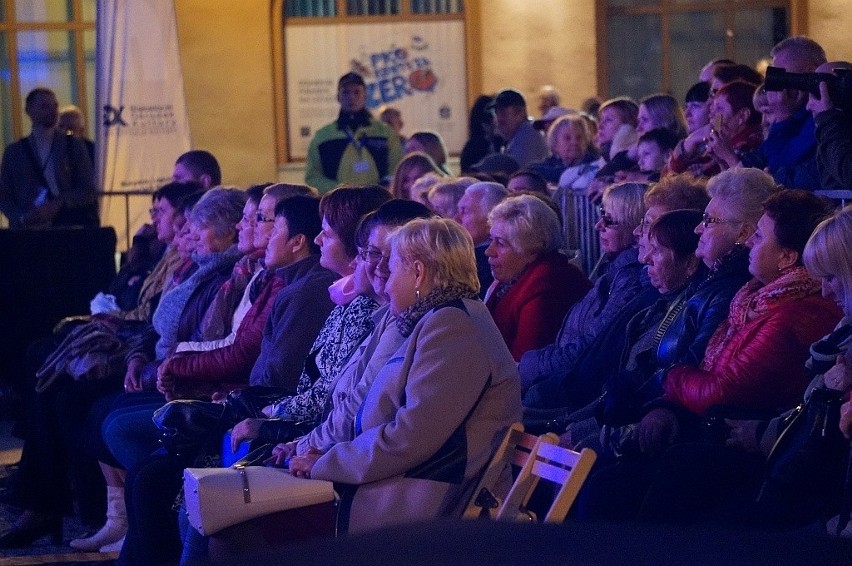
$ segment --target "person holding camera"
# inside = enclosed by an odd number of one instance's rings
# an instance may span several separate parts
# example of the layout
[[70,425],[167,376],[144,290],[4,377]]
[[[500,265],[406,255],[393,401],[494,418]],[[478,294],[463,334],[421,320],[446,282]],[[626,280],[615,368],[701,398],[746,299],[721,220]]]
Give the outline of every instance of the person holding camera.
[[[832,100],[828,81],[820,81],[819,86],[819,98],[812,93],[808,97],[807,108],[813,116],[816,126],[817,153],[816,157],[822,189],[852,189],[852,134],[852,108],[845,108],[841,101]],[[837,69],[852,70],[852,63],[841,61],[824,63],[816,69],[816,73],[835,73]],[[849,93],[841,93],[843,98],[849,98]]]
[[[805,107],[808,99],[808,93],[791,85],[781,89],[771,88],[768,79],[765,87],[768,103],[779,120],[770,127],[766,140],[757,150],[744,156],[741,161],[743,167],[754,167],[767,170],[777,183],[786,187],[813,190],[822,189],[816,162],[816,142],[814,121]],[[811,73],[820,65],[826,62],[825,51],[818,43],[804,36],[795,36],[784,39],[772,48],[772,67],[780,68],[789,73]]]

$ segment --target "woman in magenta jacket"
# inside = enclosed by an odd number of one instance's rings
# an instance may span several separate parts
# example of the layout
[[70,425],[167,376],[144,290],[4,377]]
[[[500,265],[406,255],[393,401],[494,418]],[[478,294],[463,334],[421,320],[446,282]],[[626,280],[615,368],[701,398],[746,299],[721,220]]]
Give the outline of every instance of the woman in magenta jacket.
[[589,279],[559,251],[561,240],[561,227],[556,213],[541,199],[530,195],[521,195],[507,199],[493,209],[489,215],[491,242],[485,251],[495,280],[487,292],[485,300],[496,324],[516,361],[527,351],[545,346],[553,342],[567,311],[584,296],[591,287]]

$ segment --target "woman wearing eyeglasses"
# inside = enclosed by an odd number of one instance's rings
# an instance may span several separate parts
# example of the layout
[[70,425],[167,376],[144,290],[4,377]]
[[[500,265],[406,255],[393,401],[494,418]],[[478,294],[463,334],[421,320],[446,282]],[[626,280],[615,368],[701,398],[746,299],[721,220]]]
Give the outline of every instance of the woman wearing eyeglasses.
[[622,307],[639,292],[642,264],[637,260],[636,237],[633,232],[642,219],[644,212],[643,196],[648,186],[644,183],[621,183],[607,187],[603,197],[603,217],[595,226],[599,236],[603,256],[592,274],[593,288],[569,311],[552,343],[525,353],[520,360],[519,370],[524,391],[536,383],[548,378],[564,375],[571,367],[579,354],[599,332],[607,327]]

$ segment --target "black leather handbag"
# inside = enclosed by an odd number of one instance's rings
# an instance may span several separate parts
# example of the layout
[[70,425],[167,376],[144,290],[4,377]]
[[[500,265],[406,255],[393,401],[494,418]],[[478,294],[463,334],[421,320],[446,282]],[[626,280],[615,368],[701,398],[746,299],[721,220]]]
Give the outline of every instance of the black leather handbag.
[[766,474],[757,501],[771,509],[777,509],[779,513],[792,512],[796,521],[806,522],[834,514],[840,507],[849,452],[849,444],[839,429],[839,420],[842,392],[826,388],[818,388],[813,390],[809,398],[788,417],[784,427],[768,457]]

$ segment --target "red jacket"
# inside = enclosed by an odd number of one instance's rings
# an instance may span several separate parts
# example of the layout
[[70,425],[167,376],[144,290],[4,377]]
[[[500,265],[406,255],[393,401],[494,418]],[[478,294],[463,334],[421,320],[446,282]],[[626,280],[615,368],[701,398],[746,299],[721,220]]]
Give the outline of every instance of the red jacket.
[[747,322],[729,341],[712,366],[706,370],[687,365],[674,366],[667,373],[664,384],[665,398],[676,402],[700,416],[712,405],[728,405],[749,410],[780,413],[798,404],[808,383],[804,365],[809,355],[809,345],[832,330],[842,315],[835,304],[822,298],[816,293],[799,300],[787,301]]
[[176,392],[189,391],[188,397],[194,397],[201,393],[214,391],[222,385],[248,385],[250,372],[260,353],[264,328],[278,293],[285,285],[284,279],[270,275],[269,280],[251,305],[237,331],[233,343],[227,346],[209,351],[180,354],[173,357],[170,362],[170,371],[177,379]]
[[504,296],[496,301],[492,295],[486,302],[496,324],[516,362],[527,351],[543,347],[553,343],[568,310],[584,296],[592,286],[588,278],[562,254],[552,252],[533,262]]

